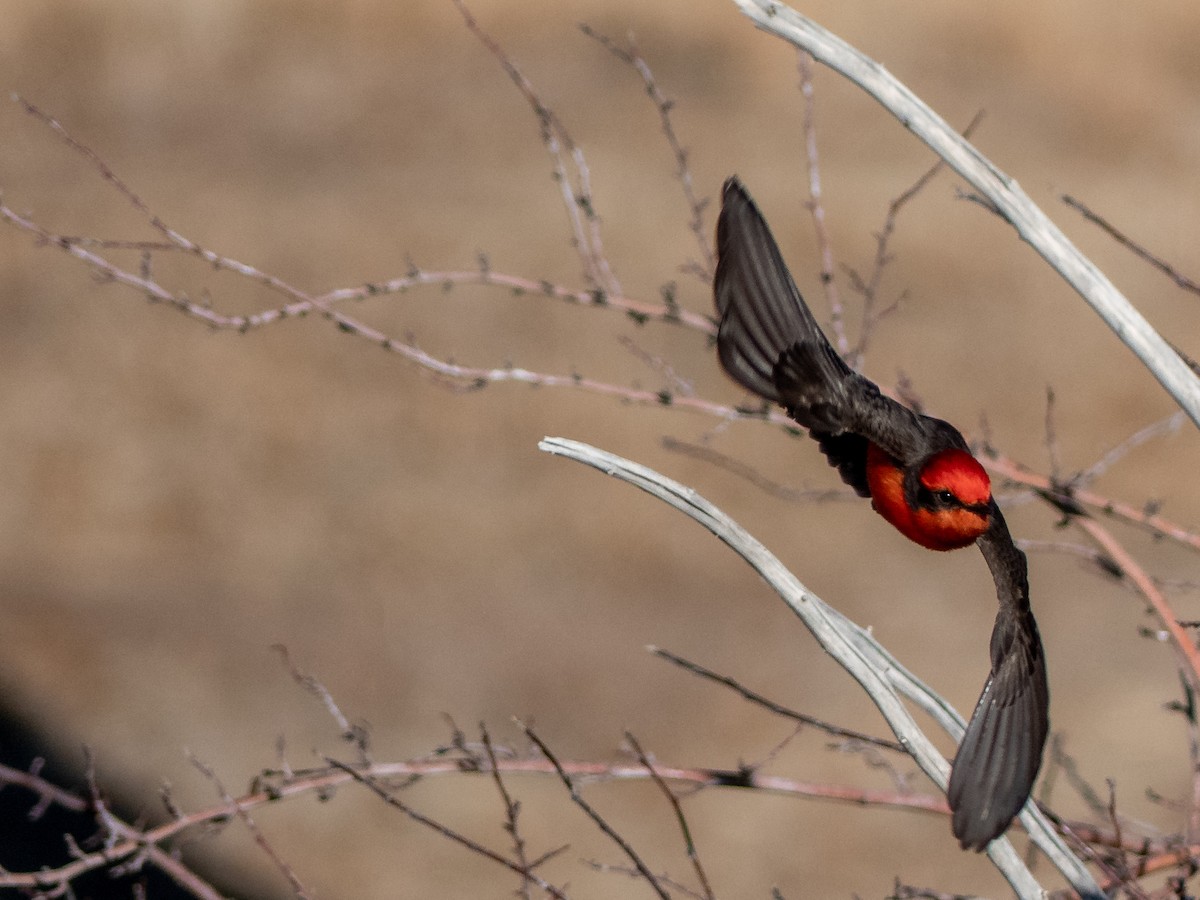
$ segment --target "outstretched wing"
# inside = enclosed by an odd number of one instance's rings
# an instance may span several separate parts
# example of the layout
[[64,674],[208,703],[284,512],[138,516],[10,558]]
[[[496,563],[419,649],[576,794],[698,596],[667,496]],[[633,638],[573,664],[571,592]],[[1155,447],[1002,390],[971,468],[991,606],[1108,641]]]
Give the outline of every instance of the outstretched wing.
[[[826,339],[795,285],[766,222],[750,196],[735,175],[725,183],[722,208],[717,227],[718,262],[713,290],[720,320],[717,339],[719,360],[728,374],[742,386],[761,397],[784,407],[793,419],[810,430],[846,481],[862,493],[866,483],[854,480],[866,463],[849,455],[865,448],[865,444],[824,439],[852,433],[868,439],[905,464],[919,461],[938,448],[930,443],[940,432],[938,421],[921,416],[881,394],[876,385],[849,368]],[[962,438],[951,428],[958,445]]]
[[1027,802],[1039,769],[1048,732],[1049,697],[1043,648],[1029,602],[1025,554],[1014,545],[1002,515],[993,502],[990,528],[977,541],[993,575],[1000,605],[991,639],[991,671],[953,763],[947,795],[953,814],[952,829],[963,848],[979,851],[1003,832]]

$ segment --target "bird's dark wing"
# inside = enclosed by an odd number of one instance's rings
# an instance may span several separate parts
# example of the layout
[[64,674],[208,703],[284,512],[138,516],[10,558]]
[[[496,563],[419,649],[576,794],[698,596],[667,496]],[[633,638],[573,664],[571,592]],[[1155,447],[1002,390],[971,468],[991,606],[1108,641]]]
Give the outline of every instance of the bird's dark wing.
[[991,639],[991,671],[954,760],[947,795],[953,813],[952,828],[963,849],[983,850],[992,839],[1002,834],[1027,801],[1039,769],[1048,732],[1049,697],[1043,648],[1029,602],[1025,555],[1013,543],[1002,514],[993,502],[990,528],[977,541],[993,575],[1000,605]]
[[835,434],[811,429],[810,434],[818,443],[822,452],[830,464],[837,469],[844,483],[852,487],[859,496],[865,498],[871,496],[867,473],[867,456],[868,440],[862,436],[851,432]]
[[[828,444],[821,435],[858,434],[877,444],[903,464],[916,463],[941,448],[930,443],[940,432],[930,424],[938,421],[917,414],[880,393],[876,385],[849,368],[827,340],[798,291],[763,216],[737,177],[727,180],[717,230],[718,263],[714,283],[714,295],[720,320],[717,339],[719,360],[730,377],[758,396],[783,406],[794,420],[812,431],[847,482],[859,490],[860,485],[847,476],[844,453],[857,447]],[[865,462],[852,464],[849,470],[865,469]],[[961,436],[951,428],[963,447]]]

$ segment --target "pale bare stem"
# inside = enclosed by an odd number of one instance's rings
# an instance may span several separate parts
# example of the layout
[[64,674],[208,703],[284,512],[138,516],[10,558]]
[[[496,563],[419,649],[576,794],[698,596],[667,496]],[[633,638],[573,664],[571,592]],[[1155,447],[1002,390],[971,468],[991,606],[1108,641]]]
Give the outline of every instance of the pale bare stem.
[[642,79],[648,95],[658,111],[663,131],[676,163],[676,176],[679,180],[691,214],[689,227],[696,239],[702,262],[688,264],[683,270],[692,272],[706,283],[711,283],[715,268],[715,261],[709,232],[704,220],[704,214],[709,202],[697,196],[686,150],[679,139],[671,119],[674,103],[663,95],[649,65],[640,53],[632,36],[629,36],[629,49],[618,46],[611,38],[596,31],[585,23],[580,25],[581,31],[598,42],[618,59],[634,68]]
[[327,758],[327,763],[363,785],[389,805],[403,812],[406,816],[482,857],[502,865],[536,885],[543,891],[558,900],[566,900],[567,896],[563,891],[538,876],[528,867],[515,862],[445,825],[419,812],[398,798],[395,791],[382,784],[369,772],[355,768],[332,758]]
[[1098,226],[1120,244],[1164,274],[1179,287],[1190,292],[1200,294],[1200,283],[1184,275],[1168,262],[1126,236],[1105,219],[1092,211],[1085,204],[1069,195],[1063,195],[1061,199],[1065,204],[1081,213],[1084,219]]
[[[193,301],[185,294],[172,292],[156,282],[124,270],[91,251],[50,232],[0,203],[0,218],[31,233],[46,244],[56,246],[92,269],[98,276],[134,288],[153,300],[168,304],[214,328],[242,331],[293,315],[302,315],[315,306],[341,330],[358,336],[399,355],[439,377],[466,389],[478,389],[491,383],[518,382],[549,387],[568,387],[615,397],[634,403],[691,408],[724,418],[733,413],[732,408],[694,397],[678,396],[667,390],[652,392],[627,388],[574,375],[554,375],[514,367],[496,368],[460,366],[422,351],[413,341],[394,338],[355,319],[327,308],[331,302],[357,296],[402,291],[406,285],[456,280],[495,284],[504,283],[506,277],[491,273],[416,273],[394,282],[337,292],[250,317],[221,315],[207,305]],[[714,329],[710,321],[667,305],[657,306],[622,300],[613,306],[624,310],[638,323],[651,318],[679,322],[710,334]],[[597,305],[609,305],[607,297],[599,301],[593,295],[585,302],[578,293],[521,279],[510,279],[509,284],[519,291],[534,285],[540,293]]]
[[571,146],[571,154],[579,180],[579,189],[574,198],[575,203],[583,209],[590,233],[589,251],[598,275],[599,286],[607,294],[622,294],[623,290],[603,249],[601,229],[601,220],[595,208],[591,185],[590,170],[581,147]]
[[[949,764],[914,720],[902,696],[932,716],[938,725],[957,738],[966,730],[964,720],[862,629],[810,592],[764,546],[694,490],[673,481],[648,468],[586,444],[549,436],[538,444],[542,450],[587,464],[610,476],[626,481],[692,518],[743,558],[803,622],[825,651],[863,687],[924,773],[943,789],[949,778]],[[1100,896],[1094,879],[1056,834],[1042,814],[1030,804],[1020,813],[1020,821],[1056,867],[1081,894],[1090,898]],[[986,850],[990,859],[1022,899],[1043,897],[1044,891],[1005,838],[992,842]]]
[[670,900],[669,896],[662,886],[631,845],[582,797],[573,778],[562,765],[550,749],[531,728],[523,723],[517,722],[529,740],[533,742],[553,767],[559,778],[567,789],[570,797],[575,804],[580,807],[596,826],[618,846],[653,890],[664,900]]
[[[468,29],[498,60],[508,76],[529,104],[537,118],[542,139],[551,157],[554,176],[558,182],[572,230],[574,243],[583,263],[585,279],[596,289],[609,294],[622,294],[621,289],[604,254],[600,238],[599,223],[590,189],[590,175],[582,150],[577,147],[562,122],[542,100],[531,83],[497,42],[484,31],[462,0],[451,0],[462,16]],[[568,159],[574,168],[578,186],[573,183],[568,170]]]
[[[145,860],[171,879],[180,887],[189,892],[199,900],[226,900],[221,893],[171,854],[154,845],[148,845],[141,851],[145,856]],[[139,834],[131,827],[124,836],[131,839]]]
[[[514,293],[549,296],[591,306],[608,306],[625,312],[638,322],[650,320],[672,322],[712,334],[715,326],[707,317],[684,311],[675,303],[647,304],[624,297],[613,279],[607,291],[574,291],[547,282],[491,272],[485,264],[473,272],[422,272],[413,267],[406,277],[313,295],[245,263],[207,250],[169,227],[121,180],[95,151],[78,141],[58,122],[33,105],[19,99],[26,110],[49,128],[86,161],[161,232],[169,242],[113,240],[55,234],[0,202],[0,218],[34,235],[41,243],[58,247],[92,268],[101,277],[139,290],[153,301],[170,304],[216,328],[245,331],[285,319],[302,316],[316,309],[326,313],[333,303],[403,292],[413,286],[467,283],[497,285],[511,288]],[[179,292],[170,291],[150,278],[150,267],[144,262],[137,275],[99,255],[94,250],[137,250],[146,253],[175,251],[192,254],[220,270],[229,271],[259,283],[294,300],[291,304],[246,316],[225,316]],[[581,177],[588,178],[585,160],[578,155]],[[580,202],[590,206],[590,190],[580,192]],[[551,114],[552,123],[565,134],[565,130]]]
[[129,188],[111,169],[95,151],[77,141],[60,122],[17,94],[13,94],[12,99],[24,108],[25,112],[41,122],[57,135],[68,147],[83,157],[98,171],[102,178],[113,186],[134,208],[145,216],[160,231],[166,231],[142,199]]
[[532,896],[530,891],[531,883],[529,876],[530,868],[526,854],[526,845],[518,826],[520,803],[514,800],[507,789],[498,766],[497,757],[485,723],[479,722],[481,738],[489,763],[494,783],[501,797],[505,810],[505,829],[513,839],[515,858],[522,871],[521,875],[520,894],[526,900],[531,900]]
[[651,653],[688,672],[731,689],[747,700],[766,709],[772,713],[806,726],[810,726],[832,736],[856,741],[897,752],[908,753],[899,743],[835,725],[784,706],[756,692],[729,676],[721,674],[660,647],[650,646],[646,647]]
[[[326,305],[404,292],[414,287],[428,285],[443,287],[458,284],[490,285],[507,288],[517,297],[547,297],[582,306],[611,309],[624,313],[637,324],[652,321],[679,324],[707,335],[716,335],[715,325],[709,317],[681,309],[676,303],[652,304],[615,294],[598,297],[595,292],[574,290],[549,282],[489,271],[426,271],[414,269],[404,276],[387,281],[370,283],[364,286],[338,289],[317,297]],[[285,317],[301,314],[305,309],[287,307]]]
[[1180,410],[1169,416],[1144,427],[1116,445],[1090,466],[1083,470],[1071,479],[1072,486],[1087,484],[1102,475],[1134,449],[1154,439],[1177,432],[1183,424],[1187,416]]
[[654,764],[631,732],[626,731],[624,736],[640,762],[649,772],[652,780],[667,799],[673,810],[683,838],[687,855],[700,884],[705,900],[714,900],[712,889],[696,848],[690,827],[678,798],[672,789],[657,772]]
[[110,850],[118,840],[115,816],[109,811],[100,791],[96,773],[94,752],[89,745],[83,747],[85,762],[85,781],[90,796],[89,808],[92,812],[103,833],[103,845],[105,850]]
[[251,815],[248,808],[233,797],[227,790],[213,769],[189,752],[188,757],[193,766],[206,778],[212,782],[226,807],[227,812],[232,813],[244,824],[251,833],[255,842],[287,880],[295,894],[303,900],[311,900],[312,896],[299,879],[292,867],[281,857],[268,840]]
[[[508,288],[514,296],[544,296],[583,306],[613,309],[624,313],[639,324],[649,321],[673,323],[707,334],[715,334],[715,327],[710,319],[670,304],[652,304],[618,296],[598,297],[594,291],[578,291],[548,282],[488,271],[411,271],[406,276],[356,287],[336,289],[327,293],[249,315],[223,315],[207,304],[193,301],[184,293],[171,291],[152,279],[144,268],[136,274],[87,249],[127,243],[68,237],[52,233],[0,201],[0,219],[33,235],[39,243],[58,248],[90,268],[103,280],[116,282],[137,290],[152,301],[169,305],[217,330],[248,331],[288,319],[302,317],[316,309],[324,311],[333,304],[395,294],[401,294],[412,288],[430,285],[480,284]],[[230,270],[242,265],[230,260]]]
[[[310,299],[306,294],[278,278],[243,263],[224,257],[205,249],[171,228],[148,207],[146,203],[119,178],[97,153],[74,138],[63,125],[18,95],[16,99],[28,113],[46,125],[70,148],[85,158],[99,173],[103,180],[112,185],[134,208],[145,216],[150,225],[167,239],[171,248],[197,256],[216,268],[232,271],[263,284],[269,288],[297,299]],[[113,247],[129,243],[128,248],[159,250],[169,248],[154,244],[135,242],[112,242]],[[58,240],[70,243],[74,239],[61,236]]]
[[849,343],[845,332],[844,309],[835,279],[835,267],[832,243],[825,220],[825,211],[822,201],[822,191],[815,120],[815,100],[812,63],[812,56],[801,50],[798,55],[801,93],[804,99],[804,111],[803,122],[808,173],[809,199],[806,205],[811,213],[821,259],[820,279],[825,292],[831,315],[830,326],[836,348],[844,358],[849,352]]
[[1200,424],[1200,379],[1092,262],[1085,257],[1012,179],[994,165],[883,66],[779,0],[733,0],[739,8],[758,27],[807,52],[861,88],[953,168],[975,190],[985,197],[1007,223],[1066,280],[1137,356],[1195,423]]

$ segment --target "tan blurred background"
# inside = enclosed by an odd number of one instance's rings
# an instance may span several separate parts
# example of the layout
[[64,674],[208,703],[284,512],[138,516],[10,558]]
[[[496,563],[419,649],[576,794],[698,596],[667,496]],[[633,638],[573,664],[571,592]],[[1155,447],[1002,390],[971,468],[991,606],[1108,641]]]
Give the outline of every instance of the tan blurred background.
[[[313,318],[242,335],[210,332],[8,229],[0,230],[0,575],[3,702],[35,722],[69,760],[94,746],[105,783],[154,815],[162,780],[191,808],[216,797],[184,757],[191,749],[237,791],[274,758],[280,734],[293,767],[345,750],[321,708],[291,681],[269,646],[282,642],[372,734],[377,759],[415,757],[448,738],[443,713],[515,743],[512,715],[531,720],[564,758],[612,759],[627,727],[664,763],[727,766],[764,759],[790,727],[648,656],[649,642],[683,653],[812,714],[878,732],[880,717],[753,574],[698,528],[628,487],[534,449],[546,433],[597,443],[694,485],[766,541],[817,592],[863,624],[965,711],[982,685],[994,601],[984,565],[974,552],[934,557],[903,541],[861,504],[789,505],[718,469],[664,451],[660,439],[705,440],[792,487],[836,484],[815,446],[749,422],[729,427],[690,413],[631,407],[591,395],[506,385],[455,395],[400,360]],[[403,274],[409,257],[425,269],[467,269],[484,250],[494,270],[583,286],[546,156],[529,109],[448,2],[59,3],[7,0],[0,38],[0,86],[40,105],[107,160],[166,221],[196,241],[317,292]],[[1200,180],[1200,7],[1183,1],[1136,9],[1118,2],[805,4],[806,12],[880,61],[957,126],[986,110],[976,141],[1088,251],[1166,336],[1196,354],[1196,303],[1057,203],[1069,191],[1193,274]],[[619,39],[631,30],[669,97],[701,192],[715,199],[722,179],[736,170],[760,199],[809,298],[824,310],[807,212],[795,52],[752,28],[728,0],[492,0],[471,4],[586,150],[609,255],[628,295],[652,301],[673,280],[687,309],[709,312],[707,287],[678,270],[696,252],[657,117],[635,75],[575,28],[581,20]],[[1090,311],[1012,233],[941,176],[903,215],[883,290],[908,299],[878,333],[865,370],[887,384],[903,370],[932,410],[974,431],[985,414],[997,447],[1045,472],[1045,388],[1057,391],[1058,452],[1068,474],[1173,407],[1167,397]],[[1144,604],[1067,555],[1033,555],[1034,598],[1051,662],[1054,726],[1096,785],[1114,777],[1121,810],[1170,832],[1181,817],[1144,799],[1148,786],[1174,799],[1188,793],[1185,729],[1161,707],[1179,693],[1168,650],[1136,636]],[[985,859],[958,852],[941,818],[711,790],[686,805],[719,896],[883,897],[899,879],[948,891],[1005,893]],[[617,343],[628,335],[713,399],[740,401],[698,334],[535,298],[465,289],[415,291],[353,307],[365,321],[463,363],[572,372],[658,390],[664,379]],[[509,897],[517,880],[352,790],[323,805],[309,797],[256,813],[266,834],[317,897]],[[866,271],[888,203],[931,163],[930,154],[859,92],[820,69],[816,84],[826,205],[839,263]],[[107,185],[14,103],[0,103],[0,185],[7,203],[65,234],[148,239],[154,235]],[[515,780],[533,853],[572,843],[544,874],[580,897],[642,896],[622,875],[592,872],[580,860],[624,862],[549,781]],[[1161,498],[1170,518],[1197,523],[1196,437],[1190,428],[1131,453],[1097,488],[1134,504]],[[596,786],[588,794],[660,871],[689,875],[668,808],[648,786]],[[419,784],[407,799],[479,839],[508,848],[492,786],[462,777]],[[286,896],[288,886],[239,826],[187,851],[244,895]],[[781,774],[886,788],[891,780],[806,731],[769,768]],[[274,305],[275,295],[201,266],[162,260],[161,278],[226,312]],[[1194,578],[1195,557],[1118,528],[1158,576]],[[1038,504],[1021,504],[1009,516],[1019,537],[1082,542]],[[1180,616],[1200,618],[1194,596],[1176,593]],[[1059,810],[1084,812],[1060,781]]]

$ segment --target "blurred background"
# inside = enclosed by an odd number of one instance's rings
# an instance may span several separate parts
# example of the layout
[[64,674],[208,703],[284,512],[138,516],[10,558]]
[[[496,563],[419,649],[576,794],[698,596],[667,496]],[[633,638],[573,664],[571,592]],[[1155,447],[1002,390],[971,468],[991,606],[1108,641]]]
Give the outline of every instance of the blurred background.
[[[663,437],[706,443],[790,487],[836,486],[816,446],[755,422],[733,423],[574,392],[506,385],[457,394],[403,361],[312,317],[242,334],[212,332],[8,228],[0,229],[0,696],[74,787],[89,745],[104,789],[134,815],[161,817],[161,785],[189,810],[217,802],[217,790],[186,759],[193,752],[236,794],[284,751],[294,768],[348,751],[321,706],[292,681],[272,644],[325,683],[350,718],[369,726],[377,760],[417,757],[448,741],[446,717],[522,747],[510,717],[531,721],[562,758],[616,760],[625,728],[664,764],[728,767],[765,760],[793,727],[650,656],[646,644],[666,646],[810,714],[879,733],[881,718],[757,577],[697,526],[629,487],[535,449],[544,434],[577,438],[644,462],[700,490],[762,539],[817,593],[859,622],[967,712],[984,680],[995,599],[978,554],[931,555],[904,541],[861,503],[789,504],[723,470],[663,449]],[[473,269],[482,251],[495,271],[585,287],[547,155],[528,106],[448,1],[66,3],[8,0],[0,40],[0,86],[37,104],[103,157],[166,222],[198,243],[316,292],[427,270]],[[1183,1],[1136,9],[1118,2],[935,3],[805,3],[804,12],[881,62],[958,128],[985,111],[974,142],[1042,205],[1170,340],[1198,355],[1196,302],[1059,203],[1068,192],[1191,273],[1200,218],[1200,7]],[[809,213],[796,52],[752,28],[729,0],[475,0],[470,8],[528,76],[586,153],[608,255],[627,296],[653,302],[671,281],[684,308],[709,313],[708,286],[680,269],[698,254],[657,114],[635,73],[577,30],[581,21],[621,42],[631,32],[667,96],[712,228],[721,180],[737,171],[758,198],[819,318],[827,316]],[[1066,476],[1174,408],[1162,390],[1087,307],[998,219],[958,196],[960,182],[944,173],[903,211],[881,291],[902,304],[875,333],[864,371],[886,385],[906,374],[930,411],[955,422],[1036,470],[1047,473],[1046,388],[1054,388],[1058,463]],[[1145,795],[1186,798],[1190,785],[1185,724],[1162,707],[1181,693],[1168,648],[1140,637],[1145,603],[1071,554],[1036,552],[1031,559],[1034,600],[1050,660],[1054,727],[1093,785],[1114,779],[1119,809],[1151,830],[1179,831],[1183,816]],[[885,897],[895,879],[959,893],[1006,892],[985,858],[960,853],[940,817],[710,789],[685,804],[718,896]],[[670,382],[620,341],[664,360],[703,397],[741,403],[701,334],[536,297],[465,288],[414,290],[347,308],[368,323],[463,364],[568,372],[655,390]],[[503,897],[517,879],[352,789],[328,802],[306,797],[254,812],[265,834],[316,897]],[[856,89],[818,68],[815,95],[827,217],[839,265],[868,272],[888,204],[933,163],[930,153]],[[156,234],[91,168],[12,101],[0,105],[0,185],[6,203],[60,234],[151,240]],[[571,843],[542,873],[580,897],[640,897],[644,888],[583,862],[625,863],[549,779],[513,778],[532,855]],[[1200,491],[1190,475],[1199,445],[1191,426],[1131,452],[1095,489],[1195,527]],[[595,785],[587,794],[659,871],[690,877],[670,810],[651,785]],[[288,884],[237,823],[185,847],[185,857],[236,897],[288,897]],[[502,850],[510,846],[492,785],[464,777],[425,780],[404,795],[413,805]],[[892,777],[805,730],[766,769],[806,780],[889,788]],[[277,306],[277,294],[187,260],[159,258],[159,278],[226,313]],[[1196,556],[1116,526],[1136,556],[1162,579],[1194,579]],[[1013,533],[1027,540],[1085,542],[1042,505],[1018,499],[1008,510]],[[1088,814],[1061,777],[1052,798],[1063,815]],[[1171,594],[1182,619],[1200,618],[1198,598],[1181,588]],[[0,733],[3,760],[25,767],[32,752]],[[860,306],[839,269],[852,324]]]

